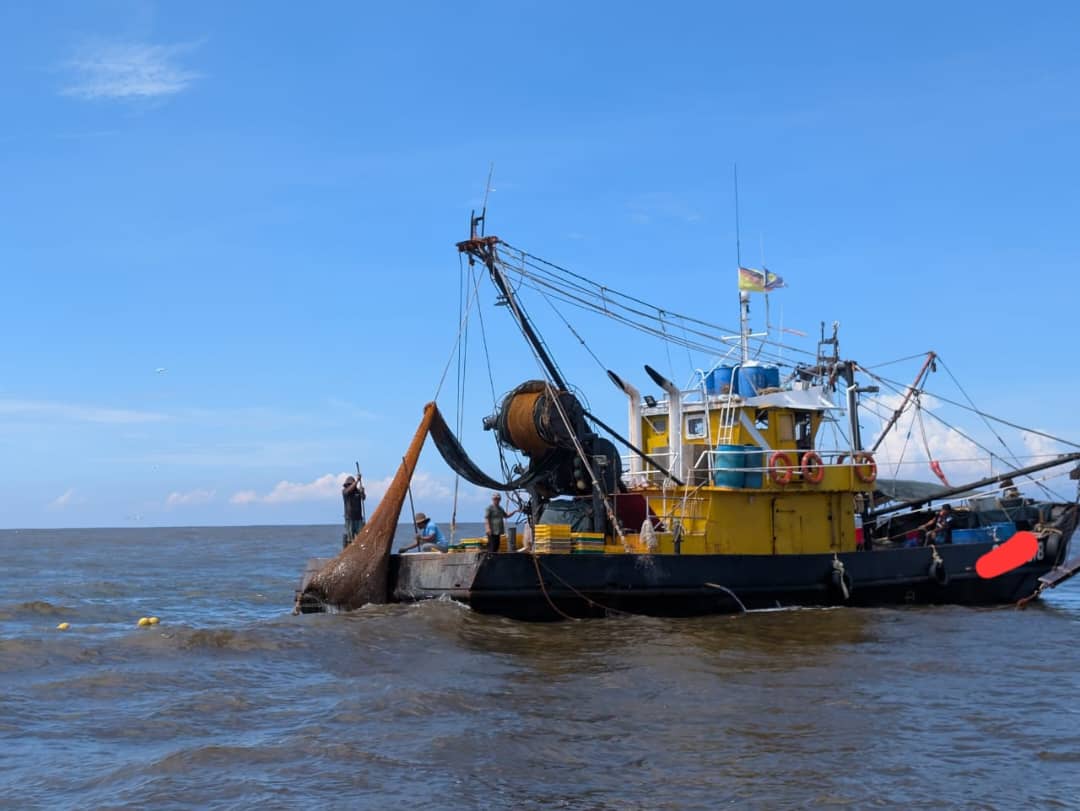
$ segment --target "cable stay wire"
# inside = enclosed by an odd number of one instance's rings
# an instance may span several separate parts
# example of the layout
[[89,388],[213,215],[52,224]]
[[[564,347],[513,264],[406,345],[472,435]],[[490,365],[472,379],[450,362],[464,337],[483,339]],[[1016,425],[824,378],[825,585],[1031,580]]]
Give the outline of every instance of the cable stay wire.
[[[574,307],[601,315],[645,334],[712,356],[720,356],[727,355],[731,349],[730,345],[722,342],[714,336],[697,331],[706,341],[698,341],[682,338],[658,328],[598,305],[595,300],[583,298],[567,292],[553,283],[523,281],[521,286],[542,293],[553,299]],[[768,357],[776,360],[777,365],[790,366],[777,355],[770,353]],[[646,318],[653,320],[651,316],[644,314]]]
[[[706,328],[709,332],[684,328],[701,336],[715,340],[715,333],[722,333],[730,337],[739,336],[739,331],[711,322],[662,309],[651,303],[640,298],[597,283],[579,274],[504,242],[504,246],[522,258],[520,273],[538,283],[557,284],[560,291],[573,290],[580,294],[600,300],[601,306],[595,307],[598,311],[610,313],[612,306],[655,321],[662,321],[664,316]],[[778,342],[765,339],[763,343],[816,358],[814,353]],[[647,308],[650,312],[643,311],[624,302],[629,302]]]
[[[1016,455],[986,417],[978,409],[970,396],[957,379],[943,359],[937,358],[957,388],[963,395],[968,402],[975,413],[979,414],[987,428],[996,438],[1009,455],[1013,463],[1018,467],[1022,467]],[[1039,485],[1047,495],[1053,496],[1055,495],[1045,486],[1039,483]]]
[[[486,329],[483,314],[483,308],[477,300],[477,313],[480,325],[482,344],[485,358],[493,411],[497,411],[500,401],[496,391],[489,347],[486,336]],[[509,480],[511,476],[511,468],[506,458],[506,450],[498,440],[496,436],[492,436],[499,456],[500,467],[505,478]],[[474,272],[478,274],[482,272],[477,268]],[[474,283],[478,284],[478,277]]]
[[[934,419],[945,427],[970,443],[976,448],[985,452],[991,459],[995,458],[1004,461],[1000,455],[985,445],[958,428],[952,425],[932,410],[922,407],[921,412]],[[870,400],[874,403],[888,409],[888,405],[876,400]],[[1059,500],[1066,500],[1056,494],[1051,494]],[[950,459],[952,460],[944,460],[955,462],[965,460]],[[969,461],[981,461],[977,459]]]
[[[990,414],[974,407],[953,400],[935,392],[922,388],[920,392],[931,396],[940,401],[977,414],[987,419],[1015,429],[1051,440],[1073,448],[1080,449],[1080,443],[1076,443],[1051,434],[1018,424]],[[907,385],[870,372],[860,364],[859,369],[863,371],[876,380],[888,384],[897,392],[906,389]]]

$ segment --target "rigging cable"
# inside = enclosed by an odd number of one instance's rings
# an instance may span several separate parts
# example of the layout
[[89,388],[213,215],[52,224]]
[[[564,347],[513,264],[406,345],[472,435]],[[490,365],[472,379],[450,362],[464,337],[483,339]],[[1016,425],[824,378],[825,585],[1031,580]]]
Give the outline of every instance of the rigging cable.
[[[596,477],[591,462],[574,430],[567,414],[558,396],[551,378],[551,372],[544,363],[537,348],[531,341],[527,341],[528,346],[543,374],[548,395],[556,408],[590,479],[595,492],[600,494],[608,518],[621,543],[625,546],[625,537],[607,493],[603,489]],[[505,279],[505,262],[499,258],[497,249],[493,247],[492,267]],[[515,299],[513,306],[522,321],[528,323],[528,317],[519,299]],[[538,344],[546,350],[546,344],[534,327],[532,331]],[[561,378],[562,372],[548,353],[551,364]],[[524,331],[524,323],[518,324]]]
[[[598,284],[576,273],[506,243],[500,243],[523,257],[523,268],[532,268],[532,273],[525,269],[522,274],[536,283],[551,287],[554,282],[558,282],[558,289],[563,291],[568,287],[588,297],[601,299],[605,304],[610,304],[643,317],[658,321],[658,317],[614,300],[619,298],[680,319],[707,328],[710,332],[686,329],[706,338],[712,338],[714,332],[721,332],[733,337],[739,335],[738,331],[686,315],[662,311],[654,305],[641,299]],[[813,357],[814,353],[767,339],[762,342]],[[589,302],[593,309],[611,315],[611,311]],[[578,281],[560,278],[555,271]]]
[[[936,399],[967,411],[971,411],[990,420],[1018,430],[1048,439],[1076,449],[1080,449],[1080,443],[1076,443],[1039,430],[1023,426],[998,417],[955,401],[939,394],[923,388],[919,391],[930,395]],[[876,380],[891,385],[898,393],[906,385],[872,373],[860,365],[861,369]]]
[[[991,432],[997,439],[1016,465],[1022,467],[1017,456],[1009,447],[1006,442],[977,408],[974,402],[949,368],[943,359],[939,358],[939,360],[949,376],[975,412],[979,413],[984,423]],[[1046,486],[1039,484],[1038,486],[1049,496],[1061,499],[1061,497],[1049,490]]]
[[[927,394],[936,399],[970,412],[976,413],[982,417],[1014,428],[1021,431],[1037,435],[1079,449],[1080,445],[1040,431],[1022,426],[994,416],[980,410],[972,405],[968,406],[922,388],[918,390],[919,396]],[[1000,455],[954,426],[925,406],[922,410],[928,415],[939,422],[947,429],[954,432],[979,449],[985,451],[991,459],[995,458],[1002,459]],[[904,384],[889,379],[871,372],[860,366],[867,375],[890,388],[896,393],[900,393],[904,388]],[[1053,498],[1062,500],[1061,496],[1043,485],[1038,485],[1042,490]]]
[[[480,325],[482,342],[485,358],[493,409],[498,410],[499,400],[496,393],[489,349],[486,337],[486,328],[483,316],[483,308],[477,302],[477,313]],[[500,467],[505,478],[509,480],[511,476],[510,467],[506,459],[505,448],[498,441],[497,436],[493,436],[499,457]],[[478,285],[479,281],[478,276],[473,283]],[[483,272],[477,269],[476,274]]]
[[[444,384],[451,364],[455,359],[459,344],[465,331],[466,321],[468,317],[468,313],[471,308],[471,299],[478,295],[478,290],[475,286],[470,295],[470,301],[466,307],[465,313],[462,319],[459,323],[459,329],[450,353],[432,399],[437,401],[439,395]],[[459,264],[463,261],[459,253]]]

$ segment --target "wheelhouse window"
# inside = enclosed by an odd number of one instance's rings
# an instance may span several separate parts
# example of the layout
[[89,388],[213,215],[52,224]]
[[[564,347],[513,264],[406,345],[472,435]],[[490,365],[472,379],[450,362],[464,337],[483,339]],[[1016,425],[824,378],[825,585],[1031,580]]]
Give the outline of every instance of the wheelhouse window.
[[707,423],[704,415],[687,415],[685,419],[685,435],[689,439],[703,438],[707,436]]

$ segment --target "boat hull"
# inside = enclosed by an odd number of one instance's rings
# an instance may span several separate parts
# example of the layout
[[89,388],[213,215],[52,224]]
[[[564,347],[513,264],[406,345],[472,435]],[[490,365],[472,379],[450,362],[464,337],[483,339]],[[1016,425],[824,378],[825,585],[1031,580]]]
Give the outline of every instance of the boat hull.
[[393,599],[406,602],[443,597],[466,603],[479,612],[527,620],[551,620],[568,617],[596,617],[623,613],[655,616],[684,617],[793,606],[883,606],[941,604],[986,605],[1015,602],[1037,590],[1038,580],[1066,554],[1064,547],[998,577],[984,580],[975,572],[975,561],[994,546],[988,543],[937,547],[941,565],[934,567],[934,552],[928,548],[899,549],[832,555],[749,556],[745,555],[547,555],[470,553],[393,556],[391,569]]
[[[1073,508],[1042,536],[1037,557],[1011,571],[987,580],[976,573],[975,561],[995,547],[993,543],[973,543],[828,554],[780,555],[564,554],[490,553],[483,551],[390,555],[388,571],[390,599],[399,603],[448,598],[467,604],[478,612],[536,621],[632,614],[669,617],[686,617],[782,607],[813,606],[992,605],[1014,603],[1039,591],[1039,579],[1065,561],[1078,514]],[[310,560],[298,591],[297,610],[306,613],[328,610],[321,602],[303,597],[308,581],[328,561]]]

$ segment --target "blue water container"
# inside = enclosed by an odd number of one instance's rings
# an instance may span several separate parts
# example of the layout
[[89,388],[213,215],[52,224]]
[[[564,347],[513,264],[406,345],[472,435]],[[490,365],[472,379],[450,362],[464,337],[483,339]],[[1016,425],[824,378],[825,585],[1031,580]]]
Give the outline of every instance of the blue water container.
[[992,539],[991,530],[988,526],[970,529],[954,529],[952,532],[952,543],[957,544],[980,543],[989,543]]
[[710,372],[706,377],[706,390],[709,395],[726,395],[732,393],[731,387],[734,368],[730,366],[720,366]]
[[737,487],[744,487],[745,473],[741,470],[745,465],[744,445],[717,445],[713,455],[715,472],[713,481],[716,486]]
[[987,528],[990,532],[991,538],[989,539],[998,542],[1004,542],[1013,536],[1017,531],[1015,523],[1011,522],[998,522],[990,524]]
[[734,386],[736,393],[743,397],[751,397],[756,396],[763,390],[767,388],[778,388],[780,384],[779,367],[750,363],[738,367],[735,376]]
[[744,477],[744,486],[748,488],[761,488],[763,484],[763,470],[765,466],[765,452],[758,445],[745,445],[744,450],[744,465],[746,469]]

